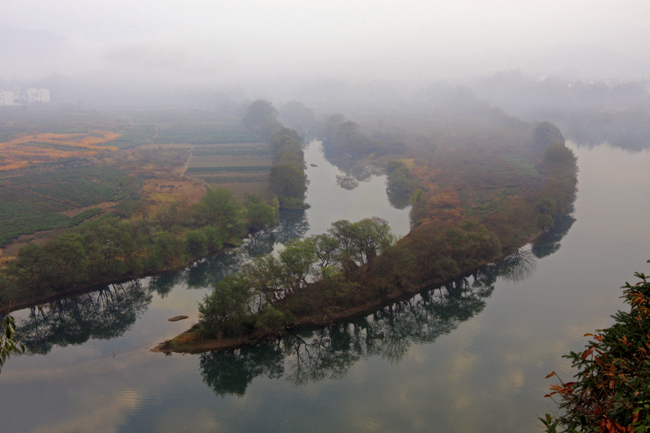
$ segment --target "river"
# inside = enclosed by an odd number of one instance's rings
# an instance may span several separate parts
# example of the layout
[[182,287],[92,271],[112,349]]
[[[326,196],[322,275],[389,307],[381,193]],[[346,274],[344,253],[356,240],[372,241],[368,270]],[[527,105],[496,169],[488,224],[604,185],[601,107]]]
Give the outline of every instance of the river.
[[[180,273],[148,278],[65,300],[34,312],[24,310],[16,313],[20,329],[35,346],[33,355],[10,359],[0,374],[2,429],[14,433],[30,432],[333,431],[540,432],[536,417],[556,407],[543,396],[554,381],[543,377],[555,370],[565,380],[572,376],[569,362],[560,356],[584,346],[583,334],[612,324],[611,314],[622,307],[620,285],[633,279],[633,271],[648,271],[650,233],[645,223],[650,212],[650,153],[631,153],[604,145],[589,149],[570,145],[579,157],[579,191],[572,220],[565,221],[565,231],[541,246],[524,248],[509,262],[429,292],[365,318],[326,329],[304,331],[254,347],[231,352],[167,356],[149,351],[152,346],[185,330],[197,320],[197,304],[220,277],[232,272],[251,255],[265,253],[292,238],[324,232],[332,221],[377,216],[387,219],[398,235],[408,232],[408,209],[394,210],[386,200],[384,176],[362,176],[358,182],[326,161],[316,141],[305,150],[310,182],[307,201],[313,206],[304,213],[284,214],[281,226],[257,235],[240,249],[205,260]],[[180,313],[190,319],[171,323],[167,319]]]

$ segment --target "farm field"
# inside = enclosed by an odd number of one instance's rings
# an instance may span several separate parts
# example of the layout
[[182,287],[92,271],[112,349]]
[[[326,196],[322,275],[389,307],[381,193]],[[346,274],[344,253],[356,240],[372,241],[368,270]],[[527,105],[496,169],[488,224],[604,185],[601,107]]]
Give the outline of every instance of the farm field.
[[[0,219],[2,226],[0,233],[0,247],[3,247],[21,235],[39,231],[64,228],[76,225],[100,213],[101,209],[95,206],[103,202],[116,201],[126,197],[126,193],[122,185],[128,174],[112,167],[81,167],[37,173],[33,173],[28,176],[19,176],[3,179],[0,185]],[[80,212],[70,212],[80,208],[88,208]]]
[[248,194],[256,194],[266,199],[271,199],[273,195],[268,184],[268,176],[272,163],[267,143],[225,143],[224,144],[204,145],[194,147],[185,172],[185,176],[197,179],[212,186],[224,188],[232,191],[239,199],[243,198]]
[[268,186],[268,175],[271,164],[268,147],[243,129],[237,118],[208,110],[196,112],[178,110],[111,113],[55,111],[34,111],[0,110],[0,249],[0,255],[14,255],[19,245],[45,238],[94,217],[110,212],[123,199],[142,200],[150,210],[177,200],[198,201],[208,185],[229,189],[241,200],[248,194],[256,194],[270,200],[273,196]]
[[205,119],[204,121],[190,121],[184,120],[175,122],[170,124],[160,125],[157,135],[153,138],[153,144],[167,144],[186,143],[198,145],[207,144],[242,143],[255,143],[259,140],[244,129],[239,120],[230,119],[226,120]]

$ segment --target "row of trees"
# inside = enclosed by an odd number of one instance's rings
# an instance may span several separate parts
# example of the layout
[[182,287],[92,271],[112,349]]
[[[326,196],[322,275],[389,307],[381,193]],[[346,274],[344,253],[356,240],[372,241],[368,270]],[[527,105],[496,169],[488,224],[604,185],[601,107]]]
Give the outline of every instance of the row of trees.
[[306,194],[308,181],[305,172],[304,154],[302,149],[303,139],[295,130],[284,127],[277,119],[278,112],[269,101],[261,100],[255,100],[247,109],[242,121],[247,128],[262,139],[268,141],[272,159],[272,165],[269,176],[269,182],[272,190],[277,196],[281,209],[302,209],[306,206],[304,202]]
[[42,245],[31,243],[22,248],[14,259],[0,270],[0,295],[4,301],[19,299],[39,298],[57,292],[61,292],[73,286],[92,284],[157,272],[167,269],[180,267],[189,261],[220,249],[225,242],[238,240],[249,232],[277,224],[277,210],[274,206],[263,203],[259,197],[250,196],[244,204],[238,202],[230,191],[223,189],[210,189],[198,204],[190,205],[179,201],[150,212],[142,202],[126,203],[118,207],[124,217],[109,215],[82,224],[77,230],[68,232]]

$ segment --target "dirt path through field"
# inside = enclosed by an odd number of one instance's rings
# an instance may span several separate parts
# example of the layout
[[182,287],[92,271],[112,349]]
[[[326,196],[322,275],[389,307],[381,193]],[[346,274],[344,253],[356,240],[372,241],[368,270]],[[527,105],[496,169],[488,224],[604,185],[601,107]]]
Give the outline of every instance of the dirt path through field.
[[193,156],[193,152],[194,146],[191,146],[189,152],[190,152],[185,165],[181,173],[181,177],[184,177],[187,170],[189,166],[191,160]]

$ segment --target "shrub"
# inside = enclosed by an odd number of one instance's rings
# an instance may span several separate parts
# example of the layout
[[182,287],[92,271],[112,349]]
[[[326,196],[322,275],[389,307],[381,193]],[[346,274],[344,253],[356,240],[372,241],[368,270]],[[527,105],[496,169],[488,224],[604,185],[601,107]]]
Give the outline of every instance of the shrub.
[[[619,311],[613,316],[615,323],[612,327],[598,331],[595,335],[585,334],[594,338],[587,345],[585,350],[579,353],[572,352],[564,357],[572,360],[573,365],[578,371],[573,382],[562,382],[558,385],[551,385],[552,392],[546,396],[560,395],[561,401],[558,406],[564,411],[563,415],[554,417],[549,414],[540,419],[549,433],[554,432],[560,427],[569,432],[650,432],[650,360],[648,349],[650,349],[650,283],[647,276],[641,273],[634,274],[642,280],[634,285],[627,283],[623,286],[625,303],[630,305],[630,312]],[[556,376],[554,371],[546,377]]]
[[257,319],[255,325],[255,329],[274,330],[280,330],[285,328],[285,327],[293,322],[293,316],[289,313],[284,313],[277,309],[269,305],[264,308],[264,310],[257,315]]
[[185,241],[187,250],[191,256],[202,256],[207,254],[208,250],[207,241],[207,237],[203,230],[194,230],[186,233]]

